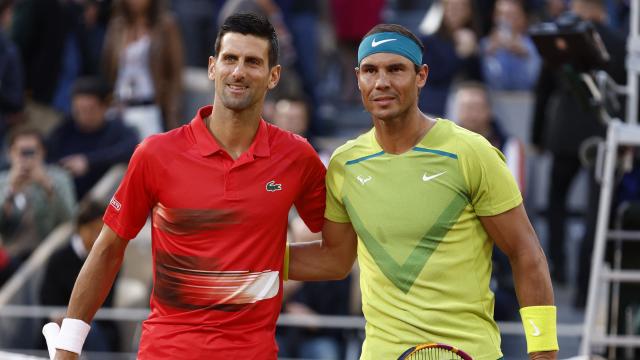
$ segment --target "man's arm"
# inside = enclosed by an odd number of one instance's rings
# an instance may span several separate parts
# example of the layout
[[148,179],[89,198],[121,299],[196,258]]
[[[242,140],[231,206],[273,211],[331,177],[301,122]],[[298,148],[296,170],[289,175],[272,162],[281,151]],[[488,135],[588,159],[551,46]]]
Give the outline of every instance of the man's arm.
[[[496,244],[508,257],[512,268],[518,300],[521,307],[548,305],[554,305],[554,296],[546,258],[533,228],[530,223],[523,205],[521,204],[515,208],[499,215],[482,217],[480,219],[486,231]],[[530,359],[557,359],[557,351],[549,352],[536,352],[529,354]]]
[[357,247],[357,236],[351,223],[338,223],[325,219],[322,234],[323,240],[308,242],[290,244],[289,279],[306,281],[315,280],[337,280],[345,278],[350,272],[356,257]]
[[[121,238],[105,224],[78,276],[72,292],[66,317],[81,320],[88,324],[92,321],[95,314],[104,301],[121,266],[128,241]],[[62,350],[57,350],[55,360],[78,359],[78,354]]]

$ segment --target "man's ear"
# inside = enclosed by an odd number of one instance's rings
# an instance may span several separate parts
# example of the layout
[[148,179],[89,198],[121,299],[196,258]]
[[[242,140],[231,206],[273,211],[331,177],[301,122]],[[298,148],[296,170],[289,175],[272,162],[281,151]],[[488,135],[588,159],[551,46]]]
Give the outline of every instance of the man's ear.
[[215,81],[215,66],[216,58],[212,56],[209,57],[208,68],[208,78],[213,81],[214,79]]
[[280,79],[281,71],[281,65],[274,65],[270,70],[270,76],[268,85],[268,89],[272,89],[276,87]]
[[424,64],[422,65],[421,65],[419,70],[417,74],[416,73],[417,86],[422,89],[425,85],[428,77],[429,72],[429,68],[428,65]]

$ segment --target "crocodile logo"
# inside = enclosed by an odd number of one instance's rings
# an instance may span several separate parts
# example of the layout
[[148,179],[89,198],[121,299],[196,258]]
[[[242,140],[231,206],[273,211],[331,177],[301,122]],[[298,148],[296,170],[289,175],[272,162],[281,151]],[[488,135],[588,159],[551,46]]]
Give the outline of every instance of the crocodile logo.
[[282,185],[275,182],[275,180],[272,180],[266,183],[266,190],[269,192],[281,191],[282,189]]

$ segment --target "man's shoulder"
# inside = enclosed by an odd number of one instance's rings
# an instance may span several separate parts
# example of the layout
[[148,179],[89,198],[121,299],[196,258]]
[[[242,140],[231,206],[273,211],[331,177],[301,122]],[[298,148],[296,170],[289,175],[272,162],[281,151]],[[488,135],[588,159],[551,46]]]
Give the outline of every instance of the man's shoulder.
[[458,153],[472,152],[479,147],[492,147],[488,140],[481,135],[460,126],[449,120],[444,119],[440,119],[437,121],[441,122],[442,129],[439,133],[440,141],[446,144]]
[[333,153],[331,157],[331,162],[335,162],[345,165],[347,162],[375,154],[376,150],[371,145],[372,143],[373,129],[353,139],[349,140],[344,144],[338,147]]
[[177,128],[166,132],[152,135],[146,138],[139,143],[136,151],[144,154],[148,156],[158,155],[162,157],[166,156],[174,152],[183,150],[192,145],[189,141],[189,136],[187,133],[188,125],[184,125]]
[[307,155],[311,154],[316,155],[316,152],[306,138],[302,136],[280,128],[270,123],[266,123],[269,139],[269,145],[272,150],[279,151],[283,151],[292,154]]

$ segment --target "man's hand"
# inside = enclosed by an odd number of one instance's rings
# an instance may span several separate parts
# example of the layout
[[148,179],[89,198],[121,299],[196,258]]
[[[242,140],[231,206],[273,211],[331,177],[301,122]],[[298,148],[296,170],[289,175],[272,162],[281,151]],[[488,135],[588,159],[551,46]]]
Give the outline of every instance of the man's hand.
[[9,174],[9,184],[10,188],[13,193],[19,192],[29,183],[30,173],[30,169],[22,163],[18,163],[10,167]]
[[73,174],[74,177],[84,176],[89,170],[89,165],[88,160],[86,156],[81,154],[73,154],[75,155],[70,155],[63,158],[60,161],[61,166]]
[[530,354],[529,355],[529,359],[532,360],[556,360],[557,358],[557,351],[547,351],[545,352],[534,352]]
[[79,355],[75,353],[64,350],[58,349],[56,352],[55,360],[74,360],[79,358]]
[[50,195],[53,193],[53,185],[50,177],[49,176],[43,163],[36,163],[30,173],[30,181],[40,186]]

